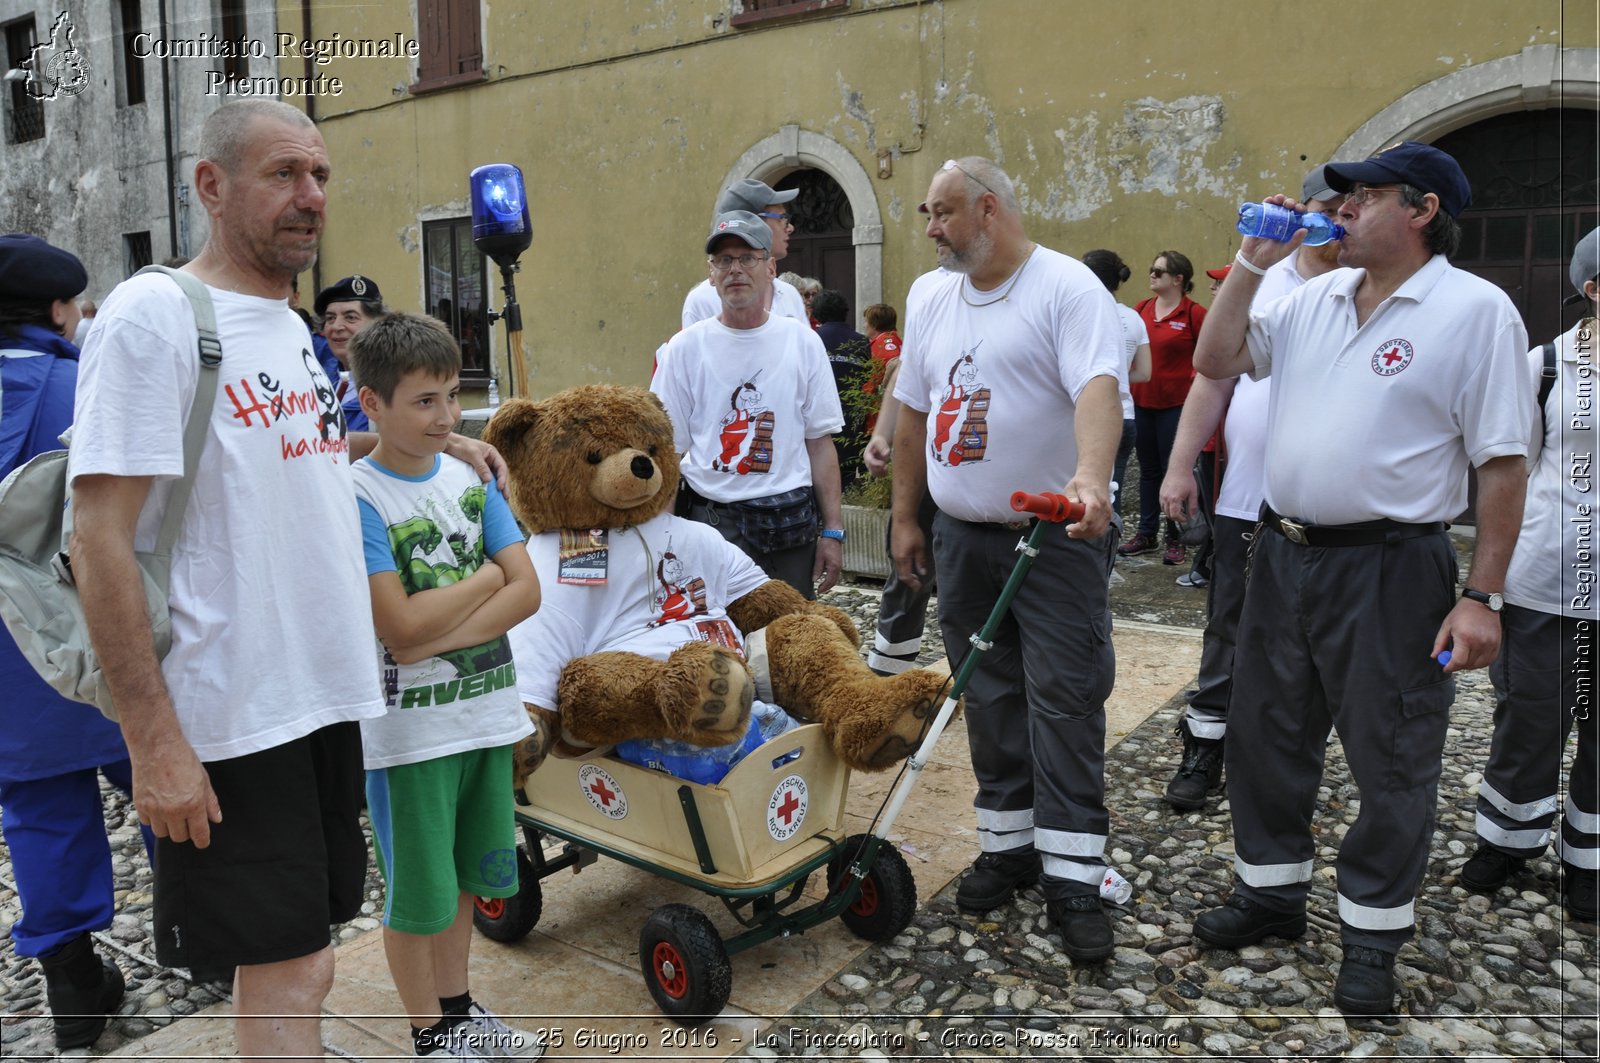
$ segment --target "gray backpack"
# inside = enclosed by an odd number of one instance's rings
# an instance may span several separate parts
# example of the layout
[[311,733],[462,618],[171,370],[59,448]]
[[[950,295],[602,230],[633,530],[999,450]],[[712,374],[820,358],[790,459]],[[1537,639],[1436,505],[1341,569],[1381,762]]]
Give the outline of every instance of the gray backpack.
[[[56,691],[69,699],[93,705],[114,721],[117,714],[87,630],[82,606],[73,579],[69,549],[72,526],[71,498],[67,478],[68,450],[41,453],[13,471],[0,485],[0,615],[27,660]],[[194,276],[160,266],[148,266],[138,272],[163,272],[172,278],[191,301],[198,329],[200,373],[184,433],[184,476],[175,482],[153,552],[135,554],[143,579],[147,607],[158,658],[164,657],[172,644],[168,599],[172,550],[187,506],[214,403],[222,353],[212,303],[205,285]],[[71,429],[61,439],[70,447]]]

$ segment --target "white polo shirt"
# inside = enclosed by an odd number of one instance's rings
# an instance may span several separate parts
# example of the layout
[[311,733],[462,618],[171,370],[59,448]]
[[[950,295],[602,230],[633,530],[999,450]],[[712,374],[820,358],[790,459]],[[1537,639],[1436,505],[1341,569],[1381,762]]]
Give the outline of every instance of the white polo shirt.
[[[708,279],[690,289],[684,300],[681,316],[681,327],[685,328],[704,319],[718,316],[722,308],[719,295]],[[810,320],[803,297],[795,287],[788,282],[774,278],[773,283],[773,297],[770,311],[773,316],[791,318],[809,326]]]
[[1525,455],[1533,398],[1525,369],[1526,333],[1515,307],[1500,289],[1433,256],[1357,328],[1354,295],[1365,271],[1341,268],[1310,281],[1274,304],[1251,312],[1247,340],[1258,378],[1271,374],[1274,381],[1268,421],[1266,499],[1275,511],[1313,524],[1338,525],[1383,518],[1414,524],[1455,518],[1467,505],[1467,468],[1502,456]]
[[[1596,375],[1596,321],[1590,317],[1557,339],[1557,380],[1547,397],[1543,419],[1533,417],[1530,437],[1536,440],[1542,426],[1543,439],[1530,449],[1530,468],[1522,529],[1505,578],[1505,599],[1513,604],[1546,613],[1595,620],[1600,597],[1597,593],[1596,514],[1600,506],[1595,492]],[[1536,396],[1543,365],[1543,349],[1537,346],[1527,353],[1527,376]]]
[[1080,261],[1039,246],[1001,297],[973,290],[965,275],[938,270],[917,279],[908,295],[902,366],[893,394],[911,409],[926,412],[927,481],[930,494],[941,510],[956,518],[976,522],[1005,522],[1019,519],[1009,502],[1014,491],[1061,491],[1077,470],[1074,406],[1085,385],[1096,376],[1116,377],[1123,362],[1123,333],[1110,292]]
[[[1216,505],[1217,514],[1253,522],[1258,518],[1265,488],[1265,455],[1268,413],[1271,391],[1271,378],[1256,380],[1242,375],[1237,380],[1226,412],[1225,429],[1227,465]],[[1299,253],[1298,249],[1290,256],[1271,267],[1257,288],[1252,305],[1264,308],[1305,283],[1296,266]]]

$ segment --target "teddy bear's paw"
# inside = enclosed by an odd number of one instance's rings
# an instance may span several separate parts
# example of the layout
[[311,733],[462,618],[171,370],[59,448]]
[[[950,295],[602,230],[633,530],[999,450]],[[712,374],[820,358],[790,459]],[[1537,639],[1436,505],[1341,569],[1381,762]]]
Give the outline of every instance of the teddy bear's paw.
[[917,749],[928,725],[942,703],[947,676],[917,668],[883,681],[883,691],[872,712],[862,712],[848,716],[837,729],[835,744],[837,750],[851,767],[866,771],[882,770],[904,759]]
[[702,746],[728,745],[742,738],[747,728],[755,691],[754,681],[742,659],[736,654],[722,647],[697,642],[681,647],[671,655],[658,692],[664,718],[671,731],[670,737]]

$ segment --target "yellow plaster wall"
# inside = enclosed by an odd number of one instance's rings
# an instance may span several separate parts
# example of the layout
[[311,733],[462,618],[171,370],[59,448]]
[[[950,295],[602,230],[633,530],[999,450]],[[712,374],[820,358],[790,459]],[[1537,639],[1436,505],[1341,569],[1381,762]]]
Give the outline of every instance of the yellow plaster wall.
[[[1014,176],[1033,238],[1073,254],[1104,245],[1122,252],[1137,276],[1119,295],[1138,299],[1141,269],[1161,247],[1186,251],[1200,269],[1225,261],[1237,244],[1230,224],[1239,201],[1297,187],[1301,174],[1397,97],[1447,74],[1536,45],[1596,46],[1595,5],[1573,0],[1349,1],[1327,16],[1306,17],[1303,4],[1259,2],[1206,5],[1130,0],[1113,5],[1065,0],[854,0],[845,13],[749,29],[730,29],[726,0],[484,0],[486,82],[416,97],[395,90],[413,79],[404,61],[337,60],[322,69],[343,79],[346,91],[315,104],[335,165],[322,275],[328,280],[358,270],[376,277],[392,304],[413,310],[422,304],[421,220],[466,214],[466,173],[486,161],[516,162],[527,175],[535,236],[517,281],[534,388],[539,394],[585,381],[645,382],[654,349],[676,329],[683,292],[704,274],[700,243],[719,182],[745,150],[790,123],[832,138],[875,175],[879,150],[891,152],[892,177],[871,181],[884,222],[883,298],[895,306],[933,257],[914,210],[938,165],[952,154],[990,154]],[[375,37],[416,33],[407,4],[314,5],[314,33]],[[299,4],[280,0],[279,18],[299,26]]]

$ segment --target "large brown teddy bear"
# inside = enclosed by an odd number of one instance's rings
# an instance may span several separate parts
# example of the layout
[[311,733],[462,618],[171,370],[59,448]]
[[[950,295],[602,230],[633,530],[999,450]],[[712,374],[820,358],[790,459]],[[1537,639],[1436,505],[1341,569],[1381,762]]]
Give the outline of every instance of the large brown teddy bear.
[[511,632],[522,695],[536,730],[517,750],[518,785],[551,751],[570,756],[633,739],[668,739],[705,747],[726,746],[745,737],[753,696],[775,705],[802,722],[820,722],[836,753],[854,769],[883,769],[910,754],[941,695],[945,677],[921,669],[886,678],[871,673],[858,653],[859,633],[845,612],[806,600],[787,584],[770,578],[714,528],[672,514],[680,477],[671,421],[657,397],[644,389],[586,384],[537,402],[512,399],[496,412],[483,437],[503,454],[510,469],[510,507],[530,534],[529,547],[541,584],[541,609]]

